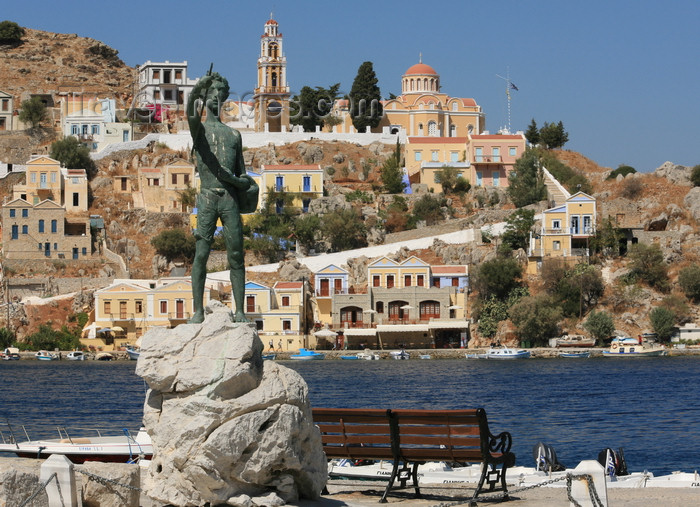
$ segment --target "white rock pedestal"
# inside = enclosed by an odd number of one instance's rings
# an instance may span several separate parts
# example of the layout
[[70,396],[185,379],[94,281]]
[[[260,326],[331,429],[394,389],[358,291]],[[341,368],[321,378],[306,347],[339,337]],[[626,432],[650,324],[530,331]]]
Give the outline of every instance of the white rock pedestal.
[[143,336],[136,372],[145,379],[149,387],[144,409],[144,424],[153,441],[155,455],[144,481],[143,490],[151,498],[174,506],[227,505],[280,505],[302,498],[317,499],[327,480],[327,464],[318,430],[313,424],[306,383],[297,373],[272,361],[262,361],[263,346],[253,324],[234,324],[231,310],[220,304],[210,304],[204,324],[182,324],[173,329],[154,328]]

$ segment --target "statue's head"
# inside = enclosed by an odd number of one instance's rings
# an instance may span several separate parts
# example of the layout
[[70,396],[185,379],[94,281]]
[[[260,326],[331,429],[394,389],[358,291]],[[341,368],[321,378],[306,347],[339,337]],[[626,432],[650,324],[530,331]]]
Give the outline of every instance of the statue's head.
[[226,78],[217,73],[211,73],[212,81],[204,100],[209,104],[211,100],[211,109],[216,111],[219,115],[223,103],[228,99],[230,92],[229,84]]

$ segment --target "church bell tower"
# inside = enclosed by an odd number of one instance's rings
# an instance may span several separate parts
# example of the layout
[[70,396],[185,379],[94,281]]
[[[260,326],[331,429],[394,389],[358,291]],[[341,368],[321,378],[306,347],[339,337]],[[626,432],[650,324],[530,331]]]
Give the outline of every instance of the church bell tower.
[[257,86],[254,93],[255,111],[255,131],[260,131],[281,132],[283,127],[289,127],[289,105],[290,93],[286,77],[286,58],[283,52],[283,37],[279,30],[278,22],[271,18],[264,24],[264,32],[261,36],[261,49],[257,67],[258,71]]

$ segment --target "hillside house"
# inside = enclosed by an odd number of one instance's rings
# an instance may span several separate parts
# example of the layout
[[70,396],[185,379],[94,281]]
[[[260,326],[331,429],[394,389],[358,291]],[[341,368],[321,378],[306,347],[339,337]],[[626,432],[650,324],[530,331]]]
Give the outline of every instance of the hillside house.
[[[323,170],[320,165],[291,165],[260,165],[260,189],[259,210],[267,201],[271,192],[280,193],[292,197],[292,207],[299,209],[303,212],[307,212],[311,200],[323,197]],[[275,202],[275,209],[280,214],[285,205],[284,200],[280,199]]]
[[[196,186],[195,177],[195,165],[183,160],[179,159],[165,166],[153,167],[141,167],[138,171],[138,190],[132,190],[134,207],[146,209],[151,212],[188,212],[181,202],[180,193],[188,188]],[[120,191],[128,193],[131,181],[126,177],[118,177],[114,184],[120,184]]]
[[589,247],[590,239],[595,236],[597,219],[595,198],[582,192],[577,192],[569,197],[562,205],[546,210],[542,213],[541,227],[538,233],[530,233],[528,253],[529,262],[528,267],[528,273],[535,273],[539,270],[543,259],[558,257],[572,263],[579,262],[583,259],[588,259],[590,254]]
[[184,114],[189,95],[197,81],[188,77],[188,61],[178,62],[153,62],[149,60],[142,65],[138,67],[138,82],[139,90],[137,98],[139,107],[144,108],[159,106],[163,110],[167,110],[179,115]]
[[0,131],[6,131],[13,130],[14,103],[14,99],[12,95],[6,92],[0,90]]
[[482,134],[469,134],[468,139],[468,159],[471,164],[471,174],[469,179],[471,184],[478,187],[508,187],[508,177],[514,168],[515,161],[523,154],[526,148],[526,140],[524,134],[499,134],[491,135],[484,133]]

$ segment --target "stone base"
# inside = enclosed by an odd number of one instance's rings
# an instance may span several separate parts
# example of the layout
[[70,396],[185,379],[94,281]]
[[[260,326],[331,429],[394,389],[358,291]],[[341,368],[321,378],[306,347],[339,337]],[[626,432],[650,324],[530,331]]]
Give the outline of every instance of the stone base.
[[220,304],[210,304],[204,324],[182,324],[173,329],[152,329],[144,335],[136,371],[150,386],[144,409],[144,424],[153,441],[155,455],[143,486],[145,493],[151,498],[177,506],[218,505],[281,505],[301,498],[318,499],[327,479],[327,464],[318,430],[313,424],[306,383],[297,373],[274,362],[262,360],[263,345],[253,324],[234,324],[232,311]]

